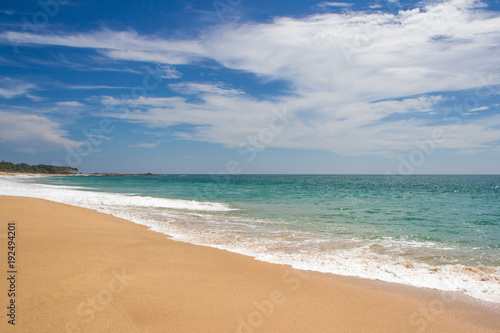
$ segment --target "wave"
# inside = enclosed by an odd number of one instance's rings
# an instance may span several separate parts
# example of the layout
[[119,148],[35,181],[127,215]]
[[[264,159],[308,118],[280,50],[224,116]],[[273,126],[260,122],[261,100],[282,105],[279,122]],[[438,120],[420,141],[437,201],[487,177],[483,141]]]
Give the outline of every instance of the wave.
[[258,260],[279,264],[286,264],[298,269],[380,280],[448,291],[457,291],[487,302],[500,303],[500,266],[467,265],[459,262],[455,264],[424,263],[401,255],[401,250],[415,249],[417,254],[428,250],[431,258],[439,253],[459,250],[439,243],[409,240],[380,239],[376,240],[358,239],[333,239],[329,237],[306,233],[290,228],[284,223],[266,221],[220,213],[235,210],[228,205],[221,203],[180,200],[91,191],[86,188],[37,184],[26,178],[0,177],[0,195],[7,195],[32,197],[70,204],[103,212],[147,226],[152,230],[172,236],[175,240],[222,249],[254,257]]
[[[424,263],[399,256],[394,249],[412,247],[432,247],[436,252],[454,249],[437,244],[434,248],[431,244],[409,244],[399,241],[371,241],[352,239],[333,240],[287,231],[270,231],[260,227],[253,221],[231,221],[229,217],[206,216],[197,223],[192,221],[197,217],[173,216],[154,216],[146,223],[152,230],[171,235],[173,239],[199,245],[209,246],[253,257],[259,260],[272,263],[289,265],[297,269],[372,279],[440,290],[461,292],[477,299],[491,303],[500,303],[500,267],[491,266],[452,264],[443,265]],[[207,228],[207,218],[213,224],[213,228]],[[142,220],[140,216],[128,216],[133,219]]]
[[81,191],[86,188],[74,186],[58,186],[39,184],[35,184],[30,181],[32,177],[18,177],[4,176],[0,178],[0,195],[20,196],[38,198],[75,205],[96,210],[100,207],[112,206],[127,207],[144,207],[160,209],[176,209],[202,211],[230,211],[235,209],[224,204],[218,203],[189,200],[158,198],[153,197],[102,192],[90,191]]

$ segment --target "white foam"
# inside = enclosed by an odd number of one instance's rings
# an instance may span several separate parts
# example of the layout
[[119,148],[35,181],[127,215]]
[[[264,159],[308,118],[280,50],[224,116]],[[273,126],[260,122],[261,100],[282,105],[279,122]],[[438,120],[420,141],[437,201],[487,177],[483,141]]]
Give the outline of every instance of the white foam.
[[45,199],[58,202],[65,203],[98,210],[107,206],[124,207],[145,207],[161,209],[179,209],[201,211],[229,211],[234,209],[222,203],[204,202],[189,200],[179,200],[142,196],[78,190],[83,188],[72,186],[55,186],[30,183],[28,177],[20,177],[2,176],[0,179],[0,195],[21,196]]
[[[280,264],[286,264],[299,269],[366,278],[449,291],[458,291],[487,302],[500,303],[500,267],[471,267],[460,265],[435,265],[399,258],[395,254],[402,248],[419,248],[426,250],[453,251],[453,248],[433,243],[423,243],[412,241],[396,241],[388,238],[373,244],[366,240],[340,240],[333,244],[331,239],[284,229],[270,230],[268,224],[255,220],[245,220],[239,217],[221,216],[215,213],[233,210],[229,206],[219,203],[167,199],[88,191],[83,191],[77,187],[34,184],[26,178],[0,177],[0,195],[10,195],[40,198],[75,205],[100,211],[144,225],[155,231],[171,235],[174,239],[200,245],[205,245],[254,257],[259,260]],[[374,251],[373,246],[386,251]]]
[[500,268],[491,266],[479,268],[460,265],[444,265],[436,266],[381,254],[373,252],[368,244],[345,249],[325,249],[311,241],[304,240],[291,244],[279,238],[253,237],[246,237],[243,233],[230,235],[214,230],[190,230],[174,224],[163,225],[155,223],[151,229],[172,235],[175,239],[191,243],[210,246],[254,257],[258,260],[272,263],[289,265],[298,269],[373,279],[447,291],[457,291],[487,302],[500,303]]

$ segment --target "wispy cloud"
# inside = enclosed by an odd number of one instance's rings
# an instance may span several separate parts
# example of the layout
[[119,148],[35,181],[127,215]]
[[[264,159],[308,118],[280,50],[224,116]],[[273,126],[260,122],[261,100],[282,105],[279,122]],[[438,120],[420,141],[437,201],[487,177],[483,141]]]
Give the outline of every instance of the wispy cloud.
[[215,84],[211,83],[203,84],[205,83],[186,82],[175,84],[170,84],[169,88],[177,92],[190,95],[194,94],[215,95],[223,95],[225,96],[240,95],[244,93],[240,90],[234,89],[226,87],[222,84]]
[[9,65],[13,66],[15,65],[19,65],[16,62],[1,56],[0,57],[0,64]]
[[147,149],[156,148],[160,143],[161,142],[157,142],[153,143],[145,143],[129,145],[129,147],[138,148],[149,148]]
[[3,119],[0,123],[0,144],[8,145],[12,150],[32,153],[41,151],[62,150],[66,147],[73,147],[77,145],[77,142],[67,138],[68,134],[66,130],[61,129],[59,124],[43,116],[28,114],[21,114],[17,112],[5,111],[0,110],[0,119]]
[[67,86],[62,86],[62,88],[65,88],[75,90],[93,90],[112,89],[131,89],[131,87],[119,86],[115,86],[97,85],[93,86],[87,85],[71,85]]
[[[91,72],[110,72],[143,74],[141,71],[133,69],[122,64],[118,64],[119,60],[110,59],[108,56],[85,55],[75,55],[69,56],[63,53],[58,53],[53,55],[53,59],[44,59],[33,57],[25,57],[23,62],[37,65],[41,65],[47,67],[58,67],[76,71]],[[0,36],[0,41],[3,39]]]
[[0,34],[0,40],[4,43],[11,43],[33,45],[58,45],[70,47],[85,48],[92,48],[97,49],[110,58],[116,59],[155,62],[170,64],[186,64],[191,62],[203,55],[199,44],[194,41],[172,41],[155,38],[149,38],[138,35],[135,31],[119,32],[106,30],[99,32],[75,35],[61,34],[58,35],[54,34],[46,35],[8,31]]
[[168,65],[157,65],[157,68],[155,69],[156,73],[159,77],[159,78],[166,79],[177,79],[181,77],[182,77],[182,73],[178,71],[175,67],[172,66],[167,64]]
[[472,112],[484,111],[489,109],[491,107],[487,106],[481,106],[483,107],[479,107],[469,110],[469,112],[474,113]]
[[332,2],[327,1],[317,4],[317,6],[321,8],[336,7],[350,7],[354,5],[353,3],[337,2]]
[[26,96],[27,97],[32,100],[36,102],[41,102],[47,100],[46,98],[30,94],[27,93]]
[[64,6],[79,6],[80,4],[76,1],[60,0],[57,1],[59,5]]
[[29,83],[16,79],[12,79],[8,77],[0,78],[0,97],[4,98],[9,99],[17,97],[24,95],[29,92],[36,88],[36,85]]
[[[392,156],[397,152],[415,149],[415,142],[429,140],[436,128],[445,133],[447,139],[440,143],[440,148],[481,149],[495,147],[490,143],[500,139],[500,130],[493,127],[497,120],[490,117],[487,121],[470,123],[457,128],[455,124],[433,125],[423,119],[418,120],[414,118],[391,121],[384,121],[388,115],[426,113],[435,109],[437,105],[447,100],[440,95],[370,103],[360,102],[346,105],[331,109],[318,108],[317,112],[304,112],[315,108],[313,102],[318,102],[317,97],[310,101],[311,108],[304,108],[304,99],[294,104],[291,99],[287,105],[287,113],[295,115],[283,131],[276,136],[270,146],[288,148],[311,149],[325,149],[343,155],[356,155],[373,154]],[[102,100],[104,106],[128,105],[133,111],[126,114],[119,112],[106,112],[101,115],[144,124],[149,127],[157,128],[188,124],[192,125],[187,131],[177,130],[175,135],[180,139],[219,143],[228,147],[237,147],[252,137],[256,137],[262,129],[268,128],[276,111],[284,107],[276,103],[257,100],[245,94],[234,94],[227,89],[229,93],[203,93],[197,96],[202,100],[194,103],[180,97],[162,98],[144,98],[122,101],[110,97]],[[213,87],[207,86],[199,91],[209,91],[223,89],[217,86]]]
[[14,10],[0,10],[0,14],[4,14],[10,16],[14,15],[17,12]]
[[112,140],[112,138],[104,136],[105,135],[91,134],[86,134],[86,137],[90,137],[99,139],[104,140]]
[[66,107],[79,107],[83,106],[83,104],[77,101],[67,101],[63,102],[56,102],[56,105]]

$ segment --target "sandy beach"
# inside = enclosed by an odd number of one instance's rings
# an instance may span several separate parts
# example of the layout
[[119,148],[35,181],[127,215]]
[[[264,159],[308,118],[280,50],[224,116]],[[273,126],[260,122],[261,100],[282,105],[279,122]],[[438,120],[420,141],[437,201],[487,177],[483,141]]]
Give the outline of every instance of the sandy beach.
[[[500,332],[500,314],[493,308],[465,301],[454,293],[415,288],[390,283],[295,270],[287,266],[265,263],[234,253],[170,240],[166,235],[154,232],[141,225],[83,208],[37,199],[2,196],[0,200],[0,236],[2,252],[2,276],[0,280],[0,298],[3,309],[0,332],[368,332]],[[8,273],[8,224],[15,227],[15,274]],[[15,299],[15,326],[8,323],[9,305]],[[7,296],[14,283],[15,296]]]

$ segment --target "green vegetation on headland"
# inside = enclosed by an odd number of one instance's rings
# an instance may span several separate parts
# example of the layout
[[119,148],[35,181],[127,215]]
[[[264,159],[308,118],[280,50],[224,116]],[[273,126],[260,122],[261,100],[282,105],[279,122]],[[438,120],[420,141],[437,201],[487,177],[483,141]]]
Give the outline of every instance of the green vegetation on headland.
[[[2,161],[0,164],[0,172],[11,173],[19,173],[42,174],[62,174],[75,175],[77,174],[82,175],[82,173],[78,173],[78,169],[66,166],[57,166],[41,164],[37,165],[29,165],[25,163],[14,164],[14,163]],[[109,173],[94,173],[90,174],[85,175],[102,176],[155,176],[151,173],[139,174],[131,174]]]
[[25,163],[16,164],[9,162],[2,161],[0,164],[0,172],[25,173],[48,174],[74,174],[78,172],[78,169],[67,166],[57,166],[40,164],[38,165],[29,165]]

